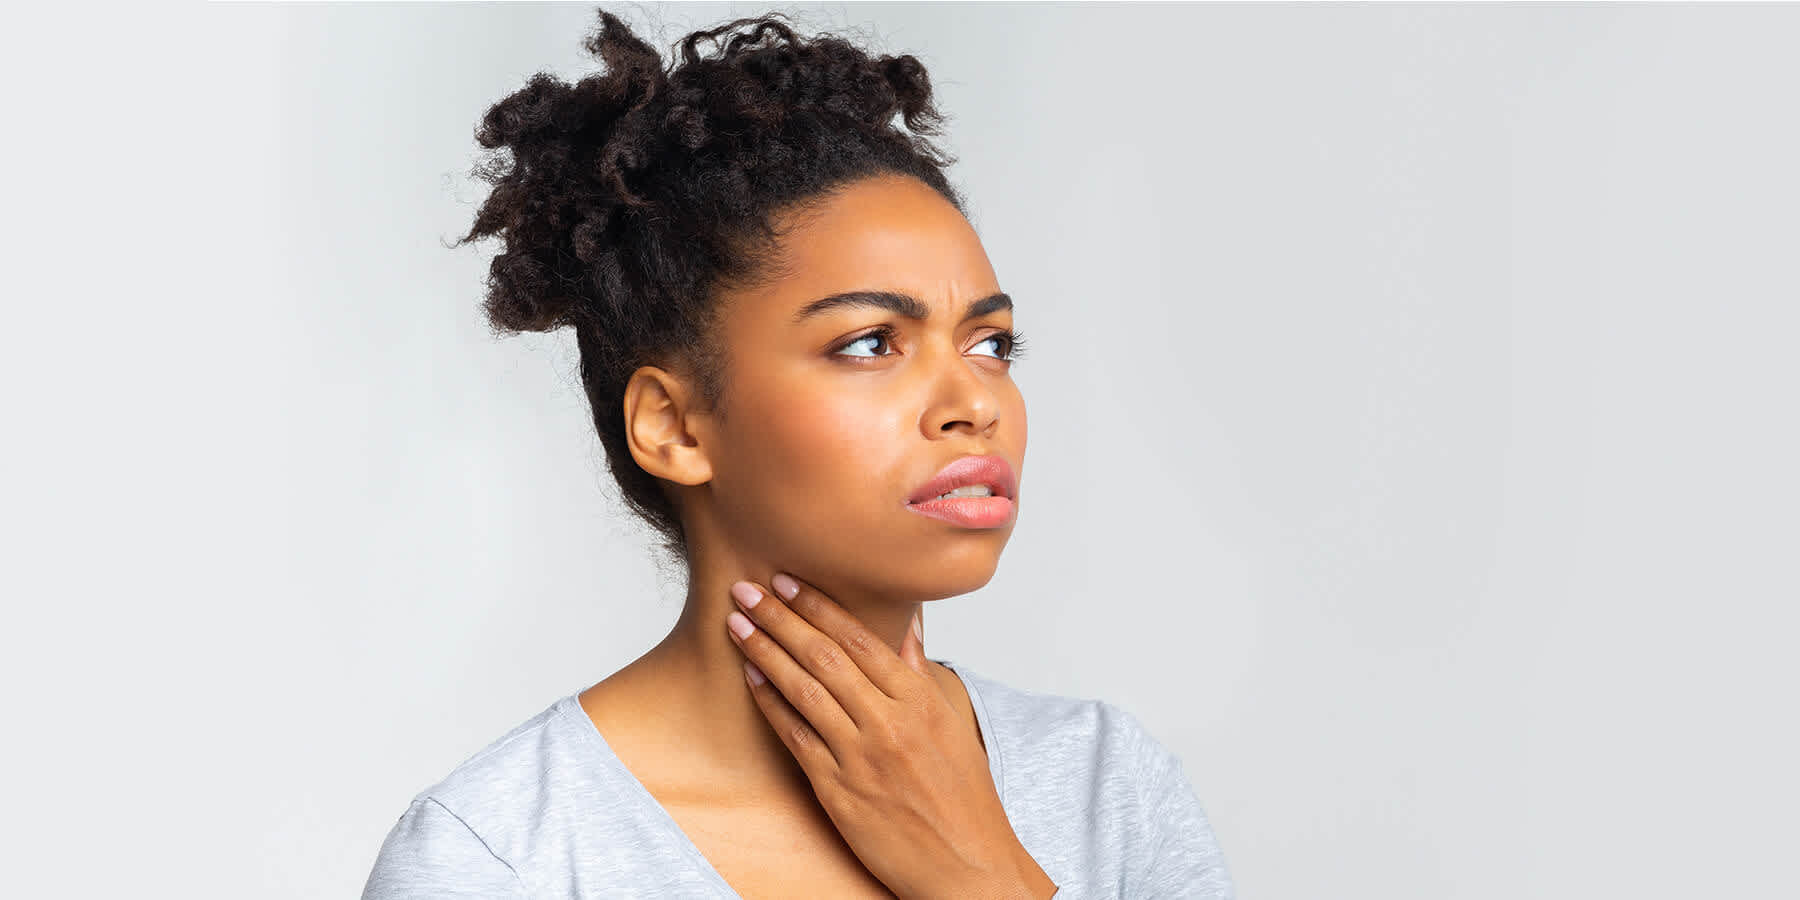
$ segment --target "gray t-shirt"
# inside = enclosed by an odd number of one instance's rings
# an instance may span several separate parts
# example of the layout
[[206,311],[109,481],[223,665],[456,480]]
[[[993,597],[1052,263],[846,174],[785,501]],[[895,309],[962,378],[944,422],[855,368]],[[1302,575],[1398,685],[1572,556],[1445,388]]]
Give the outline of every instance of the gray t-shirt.
[[[739,898],[664,809],[617,757],[571,693],[517,726],[415,797],[385,838],[364,889],[363,900],[459,896],[497,898]],[[1003,684],[939,658],[960,677],[972,702],[1002,805],[1023,847],[1058,886],[1058,900],[1094,898],[1233,898],[1234,890],[1213,832],[1178,757],[1149,734],[1135,716],[1108,702],[1032,692]]]

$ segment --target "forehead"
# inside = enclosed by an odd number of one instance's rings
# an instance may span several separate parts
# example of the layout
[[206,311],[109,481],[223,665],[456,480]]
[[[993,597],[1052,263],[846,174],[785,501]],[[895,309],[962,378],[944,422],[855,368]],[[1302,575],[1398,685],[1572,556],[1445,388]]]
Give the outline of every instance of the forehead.
[[933,317],[960,315],[964,304],[998,290],[996,275],[975,232],[961,213],[932,188],[908,176],[872,178],[847,186],[829,200],[784,220],[782,273],[775,280],[738,299],[754,318],[785,324],[799,308],[820,297],[852,290],[892,290],[918,297],[931,307]]

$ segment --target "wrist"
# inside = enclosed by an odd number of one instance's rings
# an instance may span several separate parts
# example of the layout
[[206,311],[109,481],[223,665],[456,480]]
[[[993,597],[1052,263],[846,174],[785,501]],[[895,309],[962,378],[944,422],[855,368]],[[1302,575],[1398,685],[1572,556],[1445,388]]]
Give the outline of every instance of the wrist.
[[953,898],[957,900],[1043,900],[1056,896],[1060,888],[1021,846],[1005,859],[1003,867],[989,868],[977,875],[961,879],[953,894],[944,894],[934,889],[928,894],[901,894],[910,897]]

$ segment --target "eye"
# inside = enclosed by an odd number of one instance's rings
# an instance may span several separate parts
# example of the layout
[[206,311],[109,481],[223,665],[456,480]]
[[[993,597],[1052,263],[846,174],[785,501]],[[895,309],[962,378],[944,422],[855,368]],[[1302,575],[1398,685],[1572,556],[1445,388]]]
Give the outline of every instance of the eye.
[[979,343],[985,344],[991,341],[998,342],[998,350],[995,358],[1007,361],[1014,361],[1024,356],[1024,334],[1009,330],[993,333]]
[[[897,332],[892,326],[884,325],[840,345],[833,351],[833,355],[862,359],[874,359],[893,354],[889,353],[845,353],[853,348],[868,344],[871,350],[876,346],[890,346]],[[1008,362],[1022,358],[1024,354],[1024,334],[1015,331],[1007,330],[992,334],[982,340],[977,346],[993,342],[997,343],[997,350],[993,357]]]
[[855,338],[840,346],[834,351],[834,355],[844,355],[859,358],[875,358],[879,356],[888,354],[846,354],[842,351],[864,344],[866,342],[878,342],[883,344],[890,343],[895,331],[889,326],[882,326],[877,329]]

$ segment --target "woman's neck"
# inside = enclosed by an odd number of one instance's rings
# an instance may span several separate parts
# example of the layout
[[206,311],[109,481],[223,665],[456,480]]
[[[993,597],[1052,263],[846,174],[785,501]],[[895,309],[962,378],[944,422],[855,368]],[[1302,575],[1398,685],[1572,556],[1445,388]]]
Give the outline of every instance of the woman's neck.
[[[696,802],[799,802],[813,797],[810,781],[751,694],[744,677],[745,655],[727,632],[726,616],[737,608],[728,591],[732,583],[746,579],[766,589],[778,569],[728,553],[699,553],[691,556],[689,590],[683,612],[669,633],[643,656],[584,694],[583,703],[604,735],[637,774],[654,792],[670,797],[694,796]],[[816,585],[898,653],[919,602],[833,595],[825,584]],[[956,676],[931,663],[932,674],[941,686]]]

